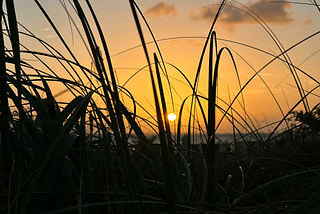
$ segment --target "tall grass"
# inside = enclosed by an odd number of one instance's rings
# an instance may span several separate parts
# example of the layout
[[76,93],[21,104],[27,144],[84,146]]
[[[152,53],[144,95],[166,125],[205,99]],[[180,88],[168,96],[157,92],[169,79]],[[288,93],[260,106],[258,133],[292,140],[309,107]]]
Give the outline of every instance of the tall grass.
[[[85,6],[76,0],[70,3],[77,16],[73,18],[63,2],[71,24],[76,19],[80,20],[84,38],[95,69],[88,69],[79,62],[39,0],[34,1],[72,58],[65,58],[58,50],[36,36],[17,22],[13,0],[1,1],[2,8],[0,17],[3,28],[0,40],[0,87],[1,113],[0,118],[1,148],[1,213],[254,213],[307,213],[318,208],[320,179],[318,130],[312,125],[305,129],[310,120],[303,119],[290,126],[288,121],[300,103],[304,103],[306,115],[317,115],[318,106],[310,109],[307,99],[319,86],[319,82],[293,64],[287,53],[302,43],[317,35],[319,31],[286,49],[281,44],[268,26],[252,11],[247,12],[257,20],[275,42],[280,51],[279,55],[268,53],[273,58],[252,76],[245,84],[241,83],[235,59],[236,51],[226,46],[219,49],[217,34],[213,29],[227,1],[222,1],[206,38],[193,83],[180,69],[164,61],[159,45],[146,19],[134,0],[128,0],[146,59],[146,67],[149,71],[156,113],[147,112],[151,118],[143,118],[135,112],[137,108],[147,111],[126,88],[118,85],[115,71],[106,40],[94,9],[88,0]],[[265,139],[262,130],[255,126],[246,110],[243,91],[254,78],[263,78],[258,74],[275,60],[281,61],[289,67],[301,97],[297,103],[286,113],[278,106],[283,116],[282,120],[267,125],[271,130]],[[168,99],[165,86],[169,85],[171,94],[175,89],[167,72],[167,66],[173,66],[193,92],[180,103],[176,133],[168,122]],[[231,57],[239,85],[239,92],[227,102],[219,98],[217,91],[218,78],[221,72],[220,63],[224,52]],[[229,120],[234,132],[234,150],[224,141],[217,150],[217,130],[223,120]],[[56,101],[51,86],[57,84],[73,96],[72,101]],[[39,42],[47,52],[30,50],[20,42],[20,36],[27,36]],[[302,72],[317,83],[316,87],[308,91],[303,88],[297,72]],[[208,95],[203,95],[198,91],[200,75],[203,71],[208,73]],[[60,77],[43,58],[56,62],[62,66],[69,78]],[[144,34],[151,34],[158,53],[149,54]],[[140,126],[141,122],[149,125],[155,136],[151,138]],[[39,64],[31,64],[21,58],[22,53],[35,58]],[[239,152],[240,141],[247,145],[248,151],[245,155]],[[188,117],[187,133],[183,133],[183,117]],[[128,109],[121,96],[131,101],[133,108]],[[204,71],[203,66],[206,53],[208,56],[208,70]],[[223,116],[219,121],[216,112],[221,112]],[[143,32],[143,25],[147,26],[149,32]],[[202,151],[197,143],[200,135]],[[234,107],[237,101],[240,105],[240,110]],[[288,133],[289,138],[278,138]],[[218,105],[217,100],[228,108]],[[185,148],[180,141],[187,142]],[[278,130],[285,123],[285,129]],[[315,123],[320,119],[314,116]],[[93,24],[87,20],[93,18]],[[252,46],[257,51],[263,51]]]

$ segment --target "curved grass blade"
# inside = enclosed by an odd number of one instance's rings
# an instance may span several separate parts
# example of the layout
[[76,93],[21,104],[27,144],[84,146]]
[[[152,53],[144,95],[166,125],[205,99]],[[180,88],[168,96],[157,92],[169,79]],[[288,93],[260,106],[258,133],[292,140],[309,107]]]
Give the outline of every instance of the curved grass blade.
[[[165,131],[163,122],[162,115],[160,108],[159,98],[158,97],[152,70],[150,61],[148,53],[143,34],[140,24],[139,19],[136,12],[134,4],[132,0],[129,0],[130,5],[139,34],[144,51],[148,64],[150,76],[152,84],[153,94],[155,102],[157,118],[158,125],[160,137],[161,149],[162,154],[163,158],[162,157],[164,167],[171,167],[170,162],[171,159],[167,143],[168,143],[165,135]],[[165,168],[164,169],[165,182],[166,190],[166,196],[168,208],[168,213],[175,213],[174,193],[173,190],[174,190],[172,177],[171,173],[171,169]]]
[[[112,127],[113,132],[114,130],[118,149],[119,149],[119,156],[123,170],[124,175],[126,184],[126,188],[128,192],[130,200],[137,200],[137,196],[136,192],[135,181],[130,177],[133,173],[133,167],[131,167],[130,154],[126,140],[126,135],[125,128],[122,116],[122,113],[120,101],[116,87],[112,91],[108,81],[105,68],[103,62],[102,57],[99,53],[97,45],[93,34],[91,28],[81,7],[78,1],[74,0],[74,3],[86,34],[93,56],[95,60],[96,68],[99,74],[100,79],[99,79],[103,89],[106,97],[106,101],[108,110],[111,117]],[[138,206],[135,205],[131,206],[132,212],[140,212]],[[115,109],[114,113],[112,110],[112,107],[111,100]],[[110,100],[109,93],[112,95]],[[116,84],[115,80],[112,84]]]
[[319,208],[320,194],[318,194],[316,195],[304,203],[292,212],[292,214],[309,213],[317,208]]
[[[11,114],[9,110],[8,97],[8,91],[6,67],[5,52],[5,48],[3,35],[1,32],[0,39],[0,92],[1,90],[0,97],[0,107],[1,111],[0,118],[0,126],[1,144],[2,154],[4,166],[4,178],[6,186],[9,187],[10,185],[10,171],[13,163],[12,163],[10,139],[9,124],[10,116]],[[2,27],[3,13],[3,8],[2,10],[3,1],[1,0],[0,22]],[[9,203],[10,205],[10,200]]]

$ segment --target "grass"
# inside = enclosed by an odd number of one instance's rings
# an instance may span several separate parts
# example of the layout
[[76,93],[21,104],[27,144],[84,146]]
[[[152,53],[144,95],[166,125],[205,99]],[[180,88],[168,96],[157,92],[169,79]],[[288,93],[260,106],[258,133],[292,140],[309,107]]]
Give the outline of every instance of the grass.
[[[24,27],[17,22],[13,0],[2,1],[1,19],[3,28],[0,40],[0,87],[1,113],[0,117],[1,149],[1,190],[0,195],[1,213],[278,213],[307,213],[318,208],[320,179],[319,156],[319,132],[316,125],[318,121],[318,105],[311,109],[307,98],[319,87],[319,82],[310,76],[318,85],[309,91],[304,91],[297,72],[305,72],[293,65],[287,52],[320,33],[317,32],[287,49],[284,48],[268,26],[251,11],[251,15],[258,21],[274,40],[282,54],[276,55],[267,53],[273,57],[264,67],[257,71],[245,84],[241,84],[234,56],[237,52],[226,46],[218,50],[217,34],[213,29],[220,14],[227,2],[223,0],[206,38],[194,82],[190,81],[180,70],[176,68],[192,91],[191,95],[183,100],[180,106],[177,125],[177,133],[173,131],[166,116],[168,112],[166,90],[168,84],[171,94],[175,90],[166,69],[171,65],[164,62],[158,43],[136,2],[129,0],[130,5],[146,59],[154,98],[155,114],[147,112],[151,118],[143,118],[135,112],[137,108],[144,109],[126,88],[119,86],[106,40],[96,15],[89,1],[86,1],[87,15],[79,2],[74,0],[72,4],[77,16],[68,19],[79,18],[95,69],[87,69],[79,62],[39,1],[34,0],[73,60],[67,59],[56,49],[27,30],[23,33],[17,30]],[[258,74],[275,60],[280,60],[289,67],[301,97],[297,103],[287,112],[282,111],[283,119],[267,126],[271,131],[265,139],[262,131],[255,126],[246,110],[243,91],[255,78],[263,78]],[[217,97],[217,86],[223,52],[231,57],[240,88],[238,94],[227,102]],[[221,143],[220,148],[213,142],[218,141],[217,129],[224,119],[229,121],[234,131],[234,144]],[[207,51],[209,55],[208,68],[208,95],[203,95],[198,91],[200,75]],[[38,52],[27,49],[19,40],[22,35],[38,41],[49,52]],[[57,101],[50,87],[54,82],[74,96],[71,101]],[[59,77],[46,61],[41,58],[44,56],[61,64],[70,78]],[[147,33],[151,34],[158,51],[151,59],[144,36]],[[42,65],[38,68],[22,59],[22,53],[33,57]],[[154,135],[147,134],[141,127],[140,122],[150,125]],[[188,118],[187,133],[183,133],[183,116]],[[240,143],[247,144],[247,153],[241,153],[239,149]],[[302,102],[306,113],[299,113],[295,110]],[[128,109],[122,98],[132,101],[133,108]],[[221,120],[216,119],[218,112],[224,114]],[[147,25],[149,32],[144,32],[141,25]],[[196,142],[201,138],[202,152]],[[88,15],[94,20],[93,24],[88,23]],[[237,101],[241,109],[234,107]]]

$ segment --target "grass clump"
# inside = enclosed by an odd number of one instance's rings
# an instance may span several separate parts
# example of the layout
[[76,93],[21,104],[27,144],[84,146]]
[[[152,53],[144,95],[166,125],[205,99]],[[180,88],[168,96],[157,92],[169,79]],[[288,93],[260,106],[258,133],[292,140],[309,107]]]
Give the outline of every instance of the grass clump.
[[[190,81],[183,72],[176,68],[192,92],[189,97],[183,98],[179,111],[177,125],[174,131],[167,118],[168,108],[167,84],[172,95],[174,89],[167,71],[168,63],[164,62],[158,43],[141,11],[135,1],[129,0],[130,6],[147,63],[153,93],[155,114],[147,111],[126,88],[117,84],[117,78],[105,37],[90,1],[84,6],[77,0],[70,3],[77,16],[72,17],[64,4],[70,20],[76,19],[80,21],[89,53],[92,58],[94,68],[88,69],[79,62],[39,0],[34,1],[72,58],[68,60],[62,53],[30,32],[17,22],[13,0],[6,0],[0,14],[3,28],[0,40],[0,92],[1,110],[0,120],[1,146],[1,191],[0,195],[1,213],[191,213],[307,213],[318,208],[320,179],[319,156],[319,107],[310,109],[307,98],[319,85],[309,91],[304,90],[296,72],[301,70],[293,65],[286,53],[319,33],[314,34],[285,50],[268,27],[257,16],[256,18],[278,45],[281,55],[268,54],[273,57],[261,70],[257,71],[245,84],[241,83],[235,59],[236,52],[227,46],[219,49],[217,34],[213,29],[227,2],[222,1],[204,43],[194,81]],[[262,77],[258,74],[276,59],[285,63],[291,70],[301,97],[297,103],[286,113],[281,110],[283,118],[275,123],[267,125],[271,133],[264,133],[254,125],[246,110],[243,91],[253,79]],[[218,97],[217,89],[221,61],[225,53],[229,56],[235,69],[240,90],[232,99],[227,102]],[[232,125],[233,135],[232,143],[220,140],[217,130],[223,120],[227,120]],[[201,94],[198,89],[206,53],[208,52],[208,95]],[[20,42],[20,36],[26,36],[39,42],[46,51],[42,52],[30,50]],[[142,25],[146,25],[158,50],[151,59]],[[64,89],[63,93],[72,94],[70,101],[58,101],[51,89],[55,83]],[[61,65],[68,77],[60,77],[43,58]],[[137,108],[145,110],[151,118],[143,118],[137,114]],[[32,57],[40,64],[34,64],[22,59],[22,54]],[[149,134],[140,126],[141,122],[149,125],[154,134]],[[301,102],[305,108],[304,112],[299,112],[295,109]],[[183,131],[185,116],[187,120],[186,131]],[[131,109],[123,100],[130,100]],[[240,110],[234,107],[239,101]],[[218,113],[224,115],[218,121]],[[92,25],[87,18],[93,18]]]

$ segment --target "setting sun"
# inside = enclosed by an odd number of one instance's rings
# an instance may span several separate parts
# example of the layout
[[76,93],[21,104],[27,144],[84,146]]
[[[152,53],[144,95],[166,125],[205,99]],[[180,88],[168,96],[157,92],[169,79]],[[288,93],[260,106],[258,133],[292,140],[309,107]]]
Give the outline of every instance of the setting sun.
[[176,115],[174,113],[170,113],[168,116],[169,121],[174,121],[176,119]]

